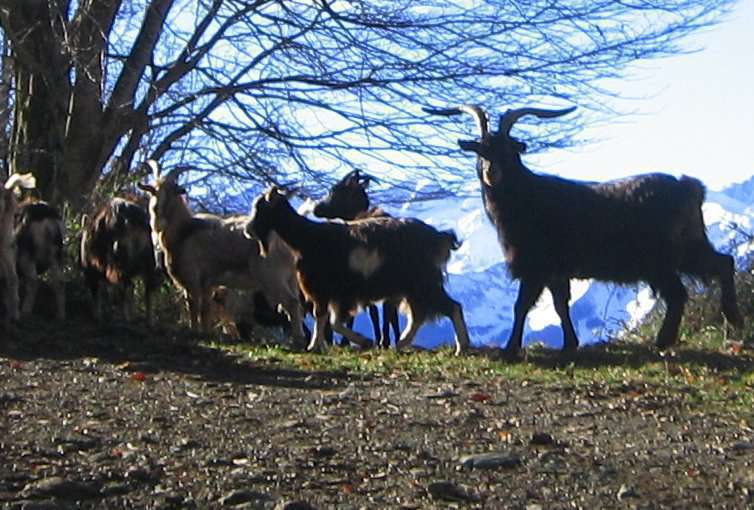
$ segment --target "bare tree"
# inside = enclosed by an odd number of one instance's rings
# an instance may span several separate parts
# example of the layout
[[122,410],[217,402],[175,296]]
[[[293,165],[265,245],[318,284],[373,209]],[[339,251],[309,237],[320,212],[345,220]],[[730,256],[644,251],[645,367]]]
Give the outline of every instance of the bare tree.
[[[167,166],[191,165],[194,178],[226,183],[273,182],[293,177],[315,186],[332,179],[346,167],[361,167],[384,177],[393,187],[422,178],[441,182],[451,191],[467,177],[455,172],[435,129],[420,114],[421,105],[477,102],[497,106],[536,101],[543,106],[577,104],[589,111],[605,113],[605,99],[611,95],[610,78],[620,78],[632,63],[679,53],[683,36],[717,21],[735,0],[525,0],[157,0],[0,0],[0,25],[11,44],[13,59],[13,109],[9,162],[12,170],[34,170],[44,197],[78,206],[104,175],[114,186],[133,178],[138,162],[148,157],[160,158]],[[569,143],[579,127],[551,132],[544,145]]]

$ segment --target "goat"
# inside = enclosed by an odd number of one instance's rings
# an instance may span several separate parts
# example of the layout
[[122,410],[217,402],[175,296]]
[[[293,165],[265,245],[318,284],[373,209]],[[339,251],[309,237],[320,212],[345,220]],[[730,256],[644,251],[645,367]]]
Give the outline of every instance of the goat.
[[98,210],[91,220],[84,215],[80,249],[80,265],[93,299],[93,316],[100,321],[102,314],[102,296],[105,283],[117,286],[123,289],[123,316],[128,322],[133,318],[133,279],[140,276],[143,283],[147,325],[152,325],[152,295],[159,285],[159,274],[156,269],[154,251],[148,213],[144,208],[135,202],[121,198],[113,198]]
[[[376,208],[370,209],[370,202],[366,190],[370,181],[376,179],[368,174],[363,174],[357,169],[349,173],[334,185],[326,197],[315,204],[313,211],[315,216],[330,219],[342,219],[348,221],[369,217],[388,216],[382,209]],[[390,345],[390,328],[392,327],[397,343],[400,333],[399,319],[396,305],[386,300],[383,304],[383,325],[381,330],[380,325],[379,311],[375,305],[369,305],[368,309],[377,345],[388,349]],[[348,328],[352,328],[354,318],[350,318],[346,324]]]
[[65,233],[65,227],[59,211],[44,201],[23,202],[19,207],[15,217],[14,235],[16,242],[16,266],[21,288],[20,294],[23,298],[20,315],[27,316],[31,314],[36,298],[39,285],[39,275],[48,272],[55,299],[56,307],[55,313],[57,319],[65,319],[65,288],[63,276],[63,241]]
[[256,325],[268,327],[287,327],[291,325],[286,315],[273,309],[262,292],[258,291],[250,292],[245,290],[228,288],[224,286],[218,286],[211,291],[211,315],[213,322],[217,322],[221,325],[223,334],[233,339],[252,340],[252,328]]
[[397,350],[410,345],[423,322],[438,315],[447,315],[455,326],[457,355],[469,346],[469,339],[461,305],[448,296],[444,288],[444,270],[451,252],[459,246],[453,231],[441,232],[419,220],[376,217],[350,222],[317,222],[299,215],[289,203],[290,192],[278,187],[271,187],[253,202],[250,219],[245,228],[246,235],[257,240],[264,255],[268,252],[272,235],[280,236],[297,256],[296,272],[300,288],[306,300],[312,303],[315,327],[308,347],[310,351],[323,345],[325,328],[328,318],[333,330],[354,343],[364,346],[371,344],[368,339],[341,324],[347,316],[356,312],[359,307],[383,300],[406,303],[408,314],[408,322],[396,346]]
[[680,178],[658,173],[640,175],[602,183],[585,183],[532,172],[520,161],[526,145],[509,134],[516,121],[527,114],[546,119],[566,115],[575,109],[550,110],[535,108],[509,110],[499,118],[498,132],[489,132],[486,114],[480,106],[465,106],[443,110],[425,109],[428,113],[444,115],[471,114],[482,132],[478,141],[459,141],[460,149],[477,153],[477,172],[487,215],[496,228],[512,277],[521,282],[514,310],[514,323],[506,349],[508,355],[514,357],[520,351],[525,317],[545,287],[550,290],[556,311],[560,317],[564,338],[563,353],[573,353],[578,347],[578,340],[569,315],[570,278],[589,278],[620,283],[646,282],[665,300],[667,311],[656,341],[658,348],[665,350],[676,342],[687,294],[680,277],[686,275],[704,279],[715,277],[721,281],[723,313],[731,324],[739,327],[743,323],[736,304],[733,257],[715,252],[708,239],[701,209],[706,190],[699,180],[684,176]]
[[15,217],[18,207],[18,203],[15,193],[17,188],[33,189],[36,185],[36,181],[32,174],[22,174],[14,173],[6,181],[0,192],[0,303],[2,307],[4,328],[8,327],[11,321],[18,321],[20,312],[19,307],[19,283],[16,264],[15,233]]
[[293,255],[288,247],[278,239],[271,240],[270,256],[261,258],[258,244],[244,237],[243,230],[248,218],[240,215],[226,218],[205,214],[194,217],[182,197],[187,191],[176,182],[182,170],[176,169],[161,177],[158,162],[151,160],[147,164],[152,168],[155,180],[154,185],[144,184],[138,186],[150,195],[150,221],[164,256],[165,269],[172,280],[185,294],[192,328],[204,331],[209,327],[212,289],[220,285],[229,287],[262,291],[271,303],[282,306],[289,317],[296,337],[304,337],[302,308],[295,276]]

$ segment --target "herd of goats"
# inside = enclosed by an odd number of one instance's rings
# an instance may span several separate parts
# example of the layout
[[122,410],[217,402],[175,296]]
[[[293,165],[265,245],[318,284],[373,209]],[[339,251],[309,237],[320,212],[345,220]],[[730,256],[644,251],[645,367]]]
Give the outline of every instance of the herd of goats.
[[[409,346],[423,322],[444,315],[454,323],[456,354],[469,347],[470,341],[461,305],[445,291],[445,268],[452,252],[460,245],[453,231],[440,231],[418,219],[393,217],[370,205],[366,189],[372,177],[355,170],[336,183],[328,195],[314,206],[315,221],[297,212],[289,202],[292,191],[273,185],[254,201],[249,215],[226,217],[192,213],[185,200],[186,191],[179,183],[180,169],[162,175],[156,161],[148,161],[155,181],[138,185],[149,197],[148,211],[133,201],[114,197],[91,218],[84,218],[79,262],[93,298],[94,317],[100,317],[105,284],[127,288],[124,312],[127,319],[133,315],[133,278],[143,278],[147,321],[152,322],[152,294],[159,284],[157,267],[162,265],[172,281],[185,295],[191,327],[204,332],[212,323],[217,302],[236,320],[249,309],[230,313],[233,289],[259,294],[286,314],[293,337],[310,339],[307,350],[321,349],[333,331],[355,345],[370,347],[372,340],[352,330],[353,315],[364,306],[370,310],[377,344],[389,347],[391,326],[399,349]],[[501,114],[496,132],[489,129],[487,115],[481,107],[468,105],[449,109],[424,109],[429,114],[449,116],[467,113],[475,119],[481,137],[472,141],[459,141],[461,150],[475,152],[484,208],[497,231],[511,276],[520,282],[506,354],[516,357],[521,349],[525,317],[545,288],[549,289],[563,330],[563,353],[574,353],[579,343],[569,313],[570,279],[583,277],[620,283],[645,282],[666,302],[666,312],[656,344],[663,349],[675,344],[687,296],[681,276],[720,280],[722,313],[733,326],[743,326],[736,302],[733,257],[715,251],[707,237],[701,209],[706,190],[698,179],[651,173],[604,183],[586,183],[531,172],[520,160],[527,146],[509,134],[513,124],[525,115],[551,119],[574,111],[522,108]],[[59,212],[44,202],[17,203],[15,189],[35,187],[31,174],[14,174],[7,180],[0,196],[0,307],[6,324],[32,312],[40,274],[47,271],[55,297],[58,317],[65,318],[63,275],[63,223]],[[399,333],[397,306],[407,317],[405,328]],[[312,333],[303,323],[307,311],[315,318]],[[383,304],[383,324],[380,328],[378,302]]]

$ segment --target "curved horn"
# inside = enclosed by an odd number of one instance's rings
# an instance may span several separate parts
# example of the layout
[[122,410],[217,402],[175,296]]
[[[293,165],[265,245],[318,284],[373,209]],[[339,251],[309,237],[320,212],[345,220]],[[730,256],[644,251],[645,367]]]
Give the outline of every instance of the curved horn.
[[562,116],[572,112],[577,108],[575,106],[564,109],[556,110],[552,110],[528,107],[506,111],[500,118],[498,132],[501,134],[509,135],[511,129],[514,123],[522,117],[528,115],[534,115],[540,118],[552,118]]
[[381,181],[379,179],[370,174],[362,174],[360,177],[360,183],[367,185],[370,181],[371,182],[379,183]]
[[360,172],[357,168],[348,173],[339,181],[341,184],[345,184],[354,179],[358,182],[360,178]]
[[455,108],[443,109],[421,108],[427,113],[437,115],[450,116],[465,113],[469,114],[473,116],[480,131],[481,137],[488,135],[488,122],[486,113],[481,106],[475,105],[462,105]]

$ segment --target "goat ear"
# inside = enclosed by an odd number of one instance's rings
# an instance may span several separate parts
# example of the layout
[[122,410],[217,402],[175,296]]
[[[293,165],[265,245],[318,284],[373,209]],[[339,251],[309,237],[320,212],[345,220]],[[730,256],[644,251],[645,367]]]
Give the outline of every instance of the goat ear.
[[176,188],[176,192],[180,195],[186,195],[187,193],[186,189],[182,186],[181,185],[177,185]]
[[156,190],[154,186],[144,183],[137,183],[137,187],[143,191],[151,195],[156,195]]
[[517,152],[521,154],[525,153],[527,149],[527,147],[526,143],[522,142],[515,140],[517,141],[513,141],[514,147]]
[[481,146],[479,142],[473,141],[459,140],[458,143],[459,146],[462,150],[474,152],[478,154]]
[[152,172],[153,176],[155,180],[159,178],[161,173],[161,169],[159,164],[156,160],[152,159],[150,159],[145,162],[145,164]]

